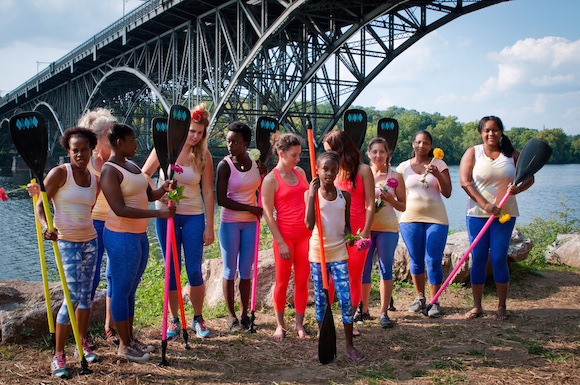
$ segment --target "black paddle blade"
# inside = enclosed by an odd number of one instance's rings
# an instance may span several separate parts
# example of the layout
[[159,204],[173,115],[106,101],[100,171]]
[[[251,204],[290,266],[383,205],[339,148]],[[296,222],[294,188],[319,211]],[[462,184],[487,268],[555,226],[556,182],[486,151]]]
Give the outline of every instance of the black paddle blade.
[[385,139],[389,148],[389,151],[392,155],[396,147],[397,142],[399,133],[399,129],[398,120],[391,118],[381,118],[377,124],[377,133],[378,137]]
[[336,354],[336,332],[330,304],[328,290],[325,289],[326,306],[322,323],[320,328],[320,332],[318,344],[318,349],[319,361],[323,364],[328,364],[334,361]]
[[43,182],[44,176],[44,172],[48,150],[48,131],[44,119],[40,113],[31,111],[17,114],[11,117],[9,123],[10,129],[10,133],[17,151],[28,166],[39,183],[42,191],[44,191],[44,186]]
[[168,127],[167,118],[160,117],[152,118],[152,123],[153,141],[156,152],[162,172],[166,176],[168,165],[168,154],[167,135],[167,131]]
[[270,135],[278,130],[279,126],[278,120],[274,118],[263,116],[258,118],[256,125],[256,146],[260,153],[260,162],[265,163],[268,159],[270,155],[271,144],[270,143]]
[[172,105],[170,110],[168,122],[167,139],[169,161],[169,164],[174,164],[180,152],[187,137],[190,125],[191,117],[189,109],[180,105]]
[[350,109],[345,112],[343,117],[344,121],[344,130],[349,136],[352,140],[356,147],[360,149],[364,141],[366,133],[367,127],[367,116],[365,111],[357,109]]
[[525,145],[520,154],[517,163],[514,184],[517,185],[533,175],[543,167],[551,155],[552,151],[551,147],[547,143],[535,138],[531,138]]

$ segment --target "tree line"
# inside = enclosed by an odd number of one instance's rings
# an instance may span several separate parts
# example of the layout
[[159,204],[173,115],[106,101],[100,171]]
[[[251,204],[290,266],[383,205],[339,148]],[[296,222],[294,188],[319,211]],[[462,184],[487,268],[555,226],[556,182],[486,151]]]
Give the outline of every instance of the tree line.
[[[477,130],[478,121],[474,121],[465,123],[459,122],[457,117],[453,116],[445,117],[438,113],[428,113],[396,107],[381,111],[371,107],[355,107],[363,110],[367,113],[368,125],[366,137],[362,149],[365,153],[369,141],[376,136],[378,120],[385,117],[397,119],[399,126],[399,138],[392,162],[395,165],[409,158],[412,153],[412,141],[415,133],[420,130],[427,130],[432,134],[434,147],[439,147],[445,152],[444,161],[450,165],[458,165],[465,150],[470,147],[482,143],[481,137]],[[539,130],[520,127],[514,127],[510,129],[506,127],[504,132],[511,141],[515,149],[520,151],[529,139],[536,138],[543,140],[551,146],[553,151],[548,163],[557,164],[580,163],[580,135],[568,135],[560,128],[545,129]],[[342,119],[337,126],[342,130]]]

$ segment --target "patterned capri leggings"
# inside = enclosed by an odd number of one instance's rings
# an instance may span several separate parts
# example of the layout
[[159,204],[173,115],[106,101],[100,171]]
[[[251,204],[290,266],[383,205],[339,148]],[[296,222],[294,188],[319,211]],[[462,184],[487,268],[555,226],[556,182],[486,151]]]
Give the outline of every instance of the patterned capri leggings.
[[[326,263],[327,273],[329,272],[333,280],[341,309],[343,324],[353,324],[353,311],[350,293],[348,262],[345,259],[344,261],[330,262]],[[326,302],[323,287],[321,263],[310,262],[311,274],[314,286],[316,313],[316,319],[319,323],[323,321]]]

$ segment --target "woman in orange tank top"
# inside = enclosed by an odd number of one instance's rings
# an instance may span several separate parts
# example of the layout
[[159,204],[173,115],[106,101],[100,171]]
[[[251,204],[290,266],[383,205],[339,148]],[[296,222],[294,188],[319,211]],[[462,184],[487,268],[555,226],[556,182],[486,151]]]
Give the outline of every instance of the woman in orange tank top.
[[[310,268],[308,258],[308,244],[311,232],[304,223],[305,209],[304,194],[308,189],[304,170],[297,166],[300,158],[302,139],[293,133],[282,134],[278,133],[272,134],[271,141],[274,154],[278,156],[278,164],[264,179],[262,187],[262,202],[265,219],[274,238],[273,247],[275,256],[276,278],[274,293],[274,308],[276,316],[277,327],[272,339],[282,341],[285,335],[284,314],[288,286],[293,266],[295,285],[294,300],[296,312],[296,324],[295,329],[300,339],[306,339],[308,336],[303,326],[304,314],[308,298],[308,280],[310,273]],[[274,209],[276,209],[276,218],[274,218]]]

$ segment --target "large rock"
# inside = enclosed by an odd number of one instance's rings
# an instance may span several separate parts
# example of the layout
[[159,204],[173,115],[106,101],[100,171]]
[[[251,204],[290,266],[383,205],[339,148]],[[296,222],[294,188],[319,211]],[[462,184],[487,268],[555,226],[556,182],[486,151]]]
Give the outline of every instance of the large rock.
[[[443,267],[444,279],[451,273],[466,252],[470,245],[467,232],[458,232],[448,236],[442,263]],[[524,260],[528,255],[533,246],[532,242],[529,238],[525,238],[517,228],[512,233],[508,255],[508,263]],[[409,281],[411,280],[408,251],[401,237],[400,237],[395,254],[395,258],[393,266],[393,279]],[[464,263],[458,270],[456,275],[451,282],[469,282],[470,271],[471,267],[471,254]],[[488,275],[492,274],[491,266],[488,262]]]
[[580,268],[580,233],[573,233],[571,234],[561,234],[557,235],[557,240],[547,248],[545,255],[547,263],[558,264],[564,264],[571,267]]
[[[275,266],[273,249],[265,250],[259,252],[258,261],[258,270],[256,294],[256,307],[260,308],[262,304],[268,307],[273,307],[273,298],[275,279]],[[222,258],[206,260],[203,264],[202,270],[204,274],[205,287],[206,291],[205,297],[205,301],[208,305],[213,306],[224,299],[222,287],[223,271],[223,267]],[[292,275],[289,283],[287,294],[288,303],[293,304],[294,290],[294,280]],[[309,304],[314,303],[313,288],[311,278],[309,281]],[[237,302],[239,300],[238,281],[236,277],[235,292]],[[183,294],[185,298],[187,295],[187,291],[184,287]]]
[[[42,282],[29,282],[16,280],[0,281],[0,329],[2,342],[19,342],[28,337],[38,338],[49,333],[47,319],[47,312]],[[91,314],[91,322],[103,321],[105,316],[105,302],[106,292],[102,290],[97,290]],[[55,318],[63,299],[63,293],[60,283],[49,283],[49,289],[53,316]]]

